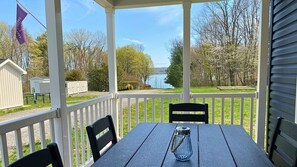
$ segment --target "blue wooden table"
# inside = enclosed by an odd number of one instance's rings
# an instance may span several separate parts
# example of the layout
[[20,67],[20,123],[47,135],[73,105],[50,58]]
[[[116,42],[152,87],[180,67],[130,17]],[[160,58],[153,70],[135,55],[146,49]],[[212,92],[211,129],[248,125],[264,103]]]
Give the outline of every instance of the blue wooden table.
[[273,166],[273,165],[262,150],[261,150],[244,130],[241,126],[231,125],[203,125],[192,124],[188,125],[191,129],[191,138],[193,150],[193,154],[190,160],[191,161],[183,162],[176,161],[174,154],[170,150],[170,146],[173,133],[177,124],[161,123],[143,123],[138,125],[97,161],[91,167],[99,167],[104,166],[113,167],[122,167],[126,166],[131,167],[153,167],[157,166],[180,167],[192,167],[196,166],[207,167],[259,167]]

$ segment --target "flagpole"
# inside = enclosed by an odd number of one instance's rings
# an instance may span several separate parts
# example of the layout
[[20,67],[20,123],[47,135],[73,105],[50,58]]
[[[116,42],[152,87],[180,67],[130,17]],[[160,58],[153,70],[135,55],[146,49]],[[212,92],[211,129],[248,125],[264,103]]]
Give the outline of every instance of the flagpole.
[[32,16],[38,23],[46,29],[47,29],[45,25],[34,16],[30,11],[26,8],[17,0],[16,1],[25,11],[26,9],[26,12]]

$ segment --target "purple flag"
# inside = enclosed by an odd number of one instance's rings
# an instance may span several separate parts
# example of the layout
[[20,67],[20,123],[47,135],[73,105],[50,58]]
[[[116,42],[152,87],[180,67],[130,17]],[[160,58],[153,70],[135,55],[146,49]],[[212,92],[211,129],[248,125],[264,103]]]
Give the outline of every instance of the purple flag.
[[20,45],[21,44],[22,44],[27,41],[25,35],[25,33],[23,27],[22,22],[25,18],[27,16],[27,12],[25,11],[17,4],[17,10],[16,25],[16,37]]

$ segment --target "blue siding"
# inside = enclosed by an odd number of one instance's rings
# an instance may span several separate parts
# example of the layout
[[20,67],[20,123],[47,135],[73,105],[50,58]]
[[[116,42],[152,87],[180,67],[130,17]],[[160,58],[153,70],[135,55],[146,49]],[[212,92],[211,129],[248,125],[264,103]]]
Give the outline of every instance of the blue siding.
[[285,118],[291,121],[294,121],[295,115],[296,82],[297,74],[297,0],[272,0],[271,11],[271,39],[270,74],[269,87],[268,126],[267,130],[268,138],[268,147],[273,130],[276,122],[276,118],[280,116]]

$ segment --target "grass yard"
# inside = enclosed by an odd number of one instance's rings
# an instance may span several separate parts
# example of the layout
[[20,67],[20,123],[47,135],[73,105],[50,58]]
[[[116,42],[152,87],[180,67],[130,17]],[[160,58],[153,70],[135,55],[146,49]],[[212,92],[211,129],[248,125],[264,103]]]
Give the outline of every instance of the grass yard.
[[[128,122],[130,122],[131,129],[135,127],[137,123],[144,122],[168,122],[168,113],[169,103],[178,103],[180,99],[158,98],[147,98],[145,105],[144,99],[139,99],[138,107],[135,103],[129,108],[123,108],[123,126],[119,128],[124,130],[120,134],[126,135],[130,130]],[[233,124],[240,124],[240,119],[243,115],[243,123],[242,125],[249,134],[250,132],[250,126],[252,126],[253,133],[252,136],[254,139],[255,135],[255,127],[256,115],[255,111],[256,102],[254,98],[252,107],[250,98],[245,98],[243,102],[243,106],[241,106],[241,98],[234,98],[233,117]],[[209,123],[220,124],[222,123],[227,124],[231,124],[231,98],[225,98],[223,102],[221,98],[216,98],[214,101],[214,112],[212,109],[213,102],[211,98],[206,98],[204,103],[208,103],[209,107]],[[77,132],[75,135],[75,129],[74,125],[71,127],[72,131],[72,145],[73,149],[72,153],[74,167],[76,164],[76,157],[78,158],[80,163],[84,160],[82,159],[87,160],[88,156],[92,156],[90,151],[85,148],[89,148],[87,141],[88,140],[85,128],[83,130],[83,140],[81,134],[80,123],[78,123]],[[253,90],[220,90],[215,87],[200,87],[196,88],[191,88],[191,93],[237,93],[256,92]],[[31,104],[21,108],[17,108],[11,111],[7,111],[7,113],[13,112],[40,107],[47,107],[51,105],[48,102],[44,103]],[[97,96],[74,96],[72,97],[67,97],[67,104],[72,104],[87,100]],[[16,160],[17,156],[15,148],[10,148],[9,155],[9,161],[12,162]],[[182,91],[181,87],[176,89],[168,89],[162,90],[162,93],[181,93]],[[23,154],[25,155],[29,154],[30,150],[29,145],[23,145]],[[41,150],[41,145],[40,141],[36,141],[35,150]],[[78,144],[76,149],[75,140],[75,136],[77,135]],[[49,136],[47,136],[46,143],[47,144],[51,143],[50,142]],[[202,99],[197,99],[196,102],[198,103],[202,103]],[[251,106],[254,111],[251,116]],[[83,157],[82,150],[83,147],[85,149]],[[77,149],[80,155],[76,154]],[[0,115],[3,115],[2,111],[0,111]],[[136,108],[138,108],[138,113],[136,112]],[[1,158],[0,160],[0,167],[1,167]],[[242,112],[241,114],[241,108],[243,108]],[[144,109],[146,104],[146,110]],[[249,119],[252,117],[252,121]]]
[[[137,125],[137,122],[168,122],[169,114],[169,107],[170,99],[166,98],[163,99],[159,98],[152,99],[148,98],[146,103],[147,109],[145,112],[144,105],[144,101],[140,102],[138,106],[139,108],[138,113],[136,111],[137,106],[135,104],[131,105],[131,108],[123,108],[123,127],[119,128],[123,130],[123,136],[129,132],[129,125],[128,123],[131,119],[131,129]],[[254,139],[255,129],[256,114],[255,112],[256,102],[254,98],[252,107],[250,98],[245,98],[243,102],[243,111],[241,114],[241,98],[234,98],[233,115],[233,124],[241,124],[240,118],[243,116],[243,120],[242,125],[249,134],[250,132],[250,127],[252,127],[252,136]],[[225,98],[223,101],[222,98],[216,98],[214,101],[214,111],[212,111],[212,98],[206,98],[205,101],[209,106],[209,123],[220,124],[231,124],[231,114],[232,116],[231,107],[231,98]],[[200,87],[198,88],[191,88],[191,93],[237,93],[256,92],[253,90],[225,90],[221,91],[215,87]],[[182,93],[181,87],[176,89],[165,89],[166,93]],[[171,103],[179,103],[178,99],[172,99]],[[202,99],[197,99],[196,103],[202,103]],[[137,115],[139,116],[137,120]],[[253,113],[250,112],[253,110]],[[252,122],[251,118],[252,116]]]
[[[76,157],[78,158],[80,165],[82,161],[87,161],[90,156],[91,158],[92,154],[90,148],[90,147],[87,141],[88,139],[86,132],[86,129],[84,129],[84,136],[82,141],[81,134],[81,130],[80,128],[76,129],[78,130],[77,138],[78,136],[78,146],[76,149],[75,140],[75,131],[73,127],[72,129],[72,148],[75,150],[72,152],[73,162],[73,166],[76,166],[77,160],[76,162]],[[10,163],[16,161],[17,159],[17,153],[15,149],[15,148],[9,150],[9,161]],[[23,145],[23,156],[25,156],[29,154],[30,152],[30,148],[29,144],[25,144],[27,145]],[[35,151],[41,150],[41,143],[39,139],[35,144]],[[46,145],[50,144],[51,142],[49,138],[49,136],[47,136],[46,139]],[[82,150],[83,146],[85,150],[84,152],[84,156],[83,157]],[[0,157],[0,167],[2,167],[2,160]],[[78,149],[79,150],[79,154],[76,154],[76,150]],[[62,154],[61,151],[60,154]]]
[[[7,114],[21,111],[28,110],[36,108],[40,108],[49,107],[51,106],[51,104],[48,97],[45,98],[45,103],[43,103],[42,98],[43,97],[39,97],[36,104],[33,103],[33,100],[28,100],[29,102],[30,103],[21,107],[18,107],[10,109],[4,109],[0,110],[0,116],[6,115]],[[67,104],[73,104],[84,101],[97,97],[98,96],[92,95],[89,95],[85,96],[70,96],[66,97],[66,100]],[[24,100],[26,100],[25,98]]]
[[[228,87],[230,86],[224,86],[230,89],[225,89],[221,90],[214,86],[214,87],[203,86],[201,87],[191,87],[190,90],[191,93],[243,93],[250,92],[254,92],[256,91],[250,88],[252,87],[247,87],[244,89],[245,87],[241,86],[235,87],[237,86]],[[181,93],[183,92],[183,88],[175,88],[173,89],[165,89],[165,92],[170,93]],[[256,89],[255,86],[254,88]]]

